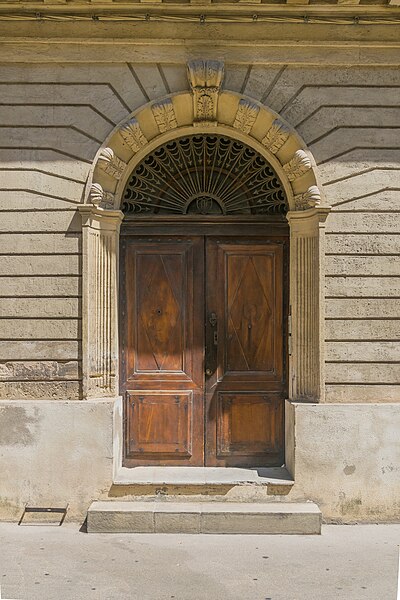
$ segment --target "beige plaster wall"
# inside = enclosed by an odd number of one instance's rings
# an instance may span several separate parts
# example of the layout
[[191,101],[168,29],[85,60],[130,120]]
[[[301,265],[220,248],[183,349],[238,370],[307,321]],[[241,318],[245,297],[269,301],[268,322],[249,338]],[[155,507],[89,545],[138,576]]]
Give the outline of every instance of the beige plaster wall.
[[[81,229],[75,207],[82,202],[84,184],[96,151],[115,125],[148,101],[188,87],[184,63],[164,62],[160,52],[159,63],[57,64],[5,64],[0,67],[0,162],[1,174],[0,197],[0,397],[6,399],[79,399],[81,395]],[[303,137],[316,158],[327,199],[334,208],[326,223],[326,402],[394,402],[399,400],[399,316],[398,305],[400,267],[395,255],[400,249],[399,188],[400,161],[398,92],[400,85],[400,71],[393,67],[353,66],[310,66],[254,64],[226,64],[224,87],[259,99],[288,120]]]
[[384,522],[397,521],[400,513],[400,447],[398,441],[398,434],[400,427],[400,404],[316,404],[287,404],[286,417],[286,430],[294,433],[288,466],[295,479],[295,485],[291,493],[290,499],[311,499],[319,505],[326,521],[341,522]]
[[75,520],[83,519],[90,502],[108,493],[112,479],[112,432],[113,402],[105,400],[93,402],[42,401],[0,401],[0,520],[19,520],[25,505],[37,507],[68,507],[68,519]]

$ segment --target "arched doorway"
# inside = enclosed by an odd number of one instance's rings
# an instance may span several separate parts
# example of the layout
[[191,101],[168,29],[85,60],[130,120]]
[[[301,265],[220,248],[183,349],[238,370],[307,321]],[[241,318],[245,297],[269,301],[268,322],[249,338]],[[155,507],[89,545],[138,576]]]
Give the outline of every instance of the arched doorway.
[[[280,227],[286,228],[286,220],[290,229],[288,346],[288,390],[285,415],[285,460],[289,471],[294,472],[294,402],[323,402],[324,392],[323,362],[324,352],[324,223],[330,209],[324,201],[313,156],[293,128],[267,107],[251,99],[222,88],[223,64],[218,61],[190,61],[188,68],[191,91],[174,94],[144,105],[115,128],[96,155],[87,183],[84,204],[79,207],[83,224],[82,307],[83,397],[97,400],[113,398],[114,402],[114,481],[129,481],[131,470],[122,466],[124,453],[124,412],[119,380],[120,364],[118,332],[120,316],[118,308],[118,288],[120,229],[125,214],[121,210],[128,180],[138,165],[160,146],[182,137],[200,134],[224,136],[252,149],[272,167],[283,187],[288,210],[286,217],[282,214]],[[146,213],[153,238],[159,240],[168,223],[170,235],[196,235],[196,230],[188,229],[189,220],[208,221],[213,233],[222,235],[214,221],[220,224],[236,219],[238,229],[230,235],[237,238],[250,228],[249,220],[257,221],[261,231],[252,223],[253,235],[265,236],[269,222],[268,239],[271,234],[272,220],[277,227],[278,215],[254,214],[250,209],[239,217],[231,214],[224,214],[217,200],[206,195],[206,199],[193,197],[184,215]],[[136,234],[150,231],[142,217],[134,211],[134,221],[143,228],[134,227]],[[221,214],[201,215],[211,207]],[[199,236],[207,235],[207,231],[196,229]],[[162,218],[164,230],[160,230]],[[178,226],[177,219],[184,222]]]
[[288,226],[286,218],[287,200],[284,188],[272,166],[253,148],[229,136],[210,133],[194,133],[171,140],[157,147],[138,164],[128,178],[122,197],[124,217],[120,240],[120,390],[124,400],[125,424],[125,465],[256,466],[281,465],[284,460],[284,403],[287,396]]

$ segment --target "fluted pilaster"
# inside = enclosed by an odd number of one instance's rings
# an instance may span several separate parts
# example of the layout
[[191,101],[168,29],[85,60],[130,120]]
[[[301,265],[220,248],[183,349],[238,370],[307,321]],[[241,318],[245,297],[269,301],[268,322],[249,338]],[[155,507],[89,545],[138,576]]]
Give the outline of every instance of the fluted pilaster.
[[320,402],[324,395],[323,367],[324,283],[324,223],[330,208],[319,207],[303,211],[289,212],[287,216],[290,226],[291,237],[290,242],[290,299],[291,313],[290,368],[290,400]]
[[85,205],[79,208],[82,216],[83,236],[82,344],[83,380],[83,394],[85,398],[108,397],[118,395],[118,345],[117,322],[117,297],[118,234],[123,215],[119,210],[106,210]]

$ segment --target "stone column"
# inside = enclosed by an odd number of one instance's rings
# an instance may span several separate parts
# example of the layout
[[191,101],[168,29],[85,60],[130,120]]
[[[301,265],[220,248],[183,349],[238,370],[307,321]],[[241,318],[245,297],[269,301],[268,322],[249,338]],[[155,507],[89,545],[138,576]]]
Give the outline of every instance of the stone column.
[[324,338],[324,237],[325,220],[331,208],[318,206],[307,210],[289,212],[287,216],[290,227],[290,346],[289,398],[293,401],[312,402],[324,401],[324,375],[323,360]]
[[78,207],[82,217],[83,239],[82,307],[82,348],[83,392],[84,398],[95,398],[114,397],[118,395],[118,329],[117,325],[118,295],[118,265],[119,229],[124,214],[118,210],[108,210],[88,205]]

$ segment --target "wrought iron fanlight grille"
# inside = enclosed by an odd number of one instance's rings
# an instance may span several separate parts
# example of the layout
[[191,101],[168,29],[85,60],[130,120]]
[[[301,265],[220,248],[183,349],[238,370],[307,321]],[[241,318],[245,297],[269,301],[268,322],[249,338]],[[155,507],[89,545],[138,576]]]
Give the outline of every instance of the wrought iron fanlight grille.
[[122,210],[127,215],[137,215],[166,214],[229,215],[252,214],[281,214],[287,212],[286,196],[282,185],[270,164],[257,151],[242,143],[225,136],[207,134],[199,134],[182,137],[163,144],[146,157],[135,169],[129,179],[124,192]]

